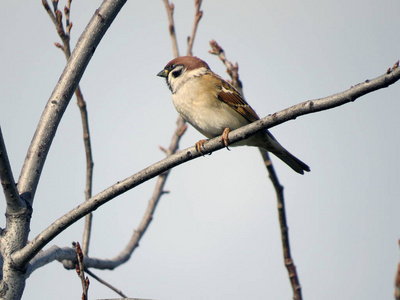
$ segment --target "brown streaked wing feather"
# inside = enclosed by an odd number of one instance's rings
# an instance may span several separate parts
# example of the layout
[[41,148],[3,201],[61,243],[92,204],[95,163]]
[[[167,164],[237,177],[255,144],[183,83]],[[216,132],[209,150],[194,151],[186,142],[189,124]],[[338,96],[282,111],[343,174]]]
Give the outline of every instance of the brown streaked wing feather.
[[[216,76],[218,77],[213,80],[218,81],[217,84],[219,88],[218,95],[219,100],[227,104],[240,114],[242,116],[250,122],[253,122],[259,120],[259,117],[246,101],[245,101],[237,90],[233,86],[223,79],[217,75]],[[207,76],[213,76],[211,75],[204,75]]]

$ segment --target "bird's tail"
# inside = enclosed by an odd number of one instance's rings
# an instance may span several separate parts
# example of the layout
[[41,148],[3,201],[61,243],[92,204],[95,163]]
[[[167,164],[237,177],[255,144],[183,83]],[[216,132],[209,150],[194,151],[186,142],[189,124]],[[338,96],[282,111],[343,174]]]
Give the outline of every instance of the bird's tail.
[[272,153],[284,162],[296,172],[300,174],[304,174],[304,171],[309,172],[311,168],[306,164],[297,158],[284,148],[273,136],[269,131],[266,131],[266,134],[262,133],[264,136],[261,140],[259,135],[257,138],[258,141],[263,140],[262,144],[258,144],[257,146],[263,148]]
[[286,149],[285,152],[271,152],[284,162],[295,171],[300,174],[304,174],[304,170],[305,171],[309,172],[310,170],[309,166],[297,158],[289,152]]

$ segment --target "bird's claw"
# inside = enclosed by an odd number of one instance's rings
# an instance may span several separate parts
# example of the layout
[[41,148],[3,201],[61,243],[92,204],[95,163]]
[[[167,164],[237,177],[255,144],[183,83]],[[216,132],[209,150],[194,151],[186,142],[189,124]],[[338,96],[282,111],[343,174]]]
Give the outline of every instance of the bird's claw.
[[229,134],[230,130],[229,128],[225,128],[222,134],[221,141],[230,152],[229,146],[228,148],[230,142],[229,139]]
[[204,155],[203,151],[202,152],[202,148],[204,150],[205,149],[204,144],[208,141],[207,139],[203,139],[203,140],[198,141],[195,145],[197,152],[198,152],[202,155]]

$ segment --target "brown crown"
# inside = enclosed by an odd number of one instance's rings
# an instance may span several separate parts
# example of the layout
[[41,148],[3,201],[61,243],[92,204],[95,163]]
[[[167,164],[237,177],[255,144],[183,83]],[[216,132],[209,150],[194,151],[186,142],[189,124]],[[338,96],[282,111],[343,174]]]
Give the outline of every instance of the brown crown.
[[196,57],[192,56],[182,56],[174,59],[169,62],[165,67],[167,70],[170,66],[175,65],[181,65],[185,66],[187,70],[193,70],[198,68],[205,67],[206,69],[210,69],[207,63],[200,59]]

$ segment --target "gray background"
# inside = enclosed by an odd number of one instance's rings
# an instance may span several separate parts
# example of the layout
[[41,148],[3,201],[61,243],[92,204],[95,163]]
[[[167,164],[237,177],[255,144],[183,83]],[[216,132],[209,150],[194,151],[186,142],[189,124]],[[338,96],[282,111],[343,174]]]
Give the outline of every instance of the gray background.
[[[298,175],[277,159],[273,158],[279,177],[284,185],[292,252],[306,299],[393,299],[394,277],[399,259],[399,137],[400,83],[393,86],[366,96],[353,103],[328,111],[305,116],[272,129],[273,133],[286,148],[310,165],[312,172],[303,176]],[[275,195],[257,149],[244,147],[220,151],[173,169],[166,188],[171,192],[162,198],[150,228],[130,261],[114,271],[95,271],[131,297],[159,299],[290,299],[292,294],[282,256]],[[224,47],[230,60],[238,61],[246,98],[261,117],[300,102],[337,93],[365,80],[381,75],[399,59],[400,1],[248,1],[204,1],[204,14],[195,41],[194,54],[207,61],[215,72],[227,78],[225,68],[216,56],[208,54],[210,40],[215,39]],[[94,158],[94,194],[164,157],[157,145],[167,146],[175,127],[176,114],[165,81],[155,76],[172,57],[166,12],[162,1],[128,1],[97,49],[80,84],[88,104]],[[7,0],[2,3],[0,13],[0,120],[15,177],[19,174],[29,144],[42,111],[65,65],[64,55],[52,43],[59,40],[53,25],[39,1],[18,2]],[[45,166],[35,200],[30,239],[34,238],[52,222],[83,201],[85,161],[79,112],[73,98],[60,125]],[[98,209],[95,213],[90,256],[104,258],[116,256],[125,245],[141,219],[155,184],[152,180]],[[24,299],[78,299],[81,293],[80,282],[74,271],[65,271],[59,263],[51,263],[28,278]],[[193,1],[176,1],[175,20],[181,55],[185,54],[187,37],[192,29],[194,9]],[[72,42],[73,46],[101,1],[74,1],[72,5]],[[78,222],[50,243],[65,247],[82,238],[83,222]],[[92,279],[89,292],[91,299],[118,296]],[[190,127],[181,143],[181,148],[189,147],[203,137]],[[0,210],[5,212],[4,195],[0,194]],[[0,224],[4,225],[4,217],[1,213]]]

